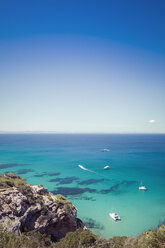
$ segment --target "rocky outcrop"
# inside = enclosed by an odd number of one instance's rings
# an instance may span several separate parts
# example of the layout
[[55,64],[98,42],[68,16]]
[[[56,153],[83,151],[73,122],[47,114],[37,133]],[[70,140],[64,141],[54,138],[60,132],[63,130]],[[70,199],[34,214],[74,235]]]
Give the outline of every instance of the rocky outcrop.
[[61,195],[54,195],[48,191],[45,187],[41,186],[34,186],[26,184],[24,180],[16,174],[9,173],[5,175],[0,175],[0,223],[3,227],[5,231],[12,232],[18,235],[25,231],[30,231],[34,230],[38,231],[43,234],[50,235],[52,240],[56,241],[60,239],[65,236],[67,232],[75,231],[79,227],[85,228],[84,224],[77,218],[77,210],[66,198]]

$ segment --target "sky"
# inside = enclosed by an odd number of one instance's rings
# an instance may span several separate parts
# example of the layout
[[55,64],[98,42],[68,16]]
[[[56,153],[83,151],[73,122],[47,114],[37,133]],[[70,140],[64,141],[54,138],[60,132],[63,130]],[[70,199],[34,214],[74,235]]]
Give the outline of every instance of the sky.
[[165,0],[159,0],[58,0],[0,0],[0,132],[46,132],[69,133],[165,133],[165,26]]

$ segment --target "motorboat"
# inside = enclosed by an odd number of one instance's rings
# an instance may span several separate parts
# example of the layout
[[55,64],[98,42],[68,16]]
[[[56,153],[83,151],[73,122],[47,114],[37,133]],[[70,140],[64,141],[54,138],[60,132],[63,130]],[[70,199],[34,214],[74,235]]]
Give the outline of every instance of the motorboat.
[[109,164],[108,166],[107,164],[104,168],[104,170],[106,170],[110,168]]
[[109,149],[105,149],[107,148],[103,149],[104,152],[109,152]]
[[142,180],[139,187],[139,190],[146,191],[148,189],[143,185]]
[[121,220],[120,216],[115,212],[111,213],[109,213],[109,215],[113,220],[118,221],[116,220]]
[[144,186],[140,186],[139,189],[140,190],[146,191],[148,189]]

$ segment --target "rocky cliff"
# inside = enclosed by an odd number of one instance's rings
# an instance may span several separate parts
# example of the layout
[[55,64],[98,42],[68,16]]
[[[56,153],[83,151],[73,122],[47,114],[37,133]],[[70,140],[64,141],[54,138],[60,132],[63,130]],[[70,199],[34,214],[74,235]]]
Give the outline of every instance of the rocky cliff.
[[54,195],[51,193],[44,187],[40,185],[38,186],[33,186],[26,183],[24,179],[19,176],[12,173],[9,173],[4,175],[0,175],[0,223],[3,227],[5,231],[14,233],[18,235],[22,233],[22,232],[36,230],[43,234],[49,235],[53,241],[57,241],[66,235],[66,233],[73,231],[80,227],[85,228],[84,224],[77,218],[77,209],[64,197],[60,195]]

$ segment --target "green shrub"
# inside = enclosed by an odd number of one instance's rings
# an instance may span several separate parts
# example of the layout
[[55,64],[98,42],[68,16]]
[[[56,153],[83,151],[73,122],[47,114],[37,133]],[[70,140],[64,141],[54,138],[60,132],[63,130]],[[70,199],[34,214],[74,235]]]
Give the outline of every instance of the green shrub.
[[94,244],[98,237],[95,235],[90,231],[89,230],[83,231],[80,229],[79,229],[74,232],[70,232],[64,237],[66,238],[61,239],[60,242],[55,243],[55,248],[76,248],[80,247],[84,248],[89,247]]
[[51,241],[50,237],[47,237],[38,232],[34,231],[21,234],[20,236],[16,236],[15,234],[8,232],[2,232],[1,228],[0,230],[0,247],[3,248],[45,248],[47,247],[52,248],[54,247],[52,242]]

